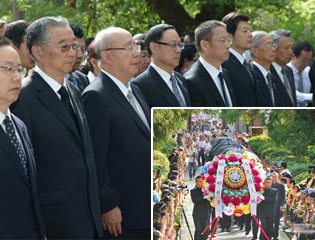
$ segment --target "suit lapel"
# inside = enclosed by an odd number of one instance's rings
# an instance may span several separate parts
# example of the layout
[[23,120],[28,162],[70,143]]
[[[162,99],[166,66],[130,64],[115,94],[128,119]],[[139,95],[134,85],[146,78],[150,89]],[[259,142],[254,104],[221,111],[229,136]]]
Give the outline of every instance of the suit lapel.
[[78,131],[70,116],[65,109],[55,93],[54,92],[39,74],[35,72],[33,72],[32,79],[34,86],[37,91],[37,95],[40,100],[47,108],[50,111],[73,132],[74,135],[80,140],[79,132]]
[[[1,126],[0,129],[0,134],[1,144],[0,146],[7,155],[10,160],[15,167],[18,172],[18,173],[23,180],[27,186],[29,186],[29,182],[24,172],[22,165],[16,152],[7,135],[2,128]],[[23,143],[23,146],[25,150],[26,155],[28,158],[28,156],[26,152],[28,152]],[[18,128],[16,124],[14,125]],[[28,161],[30,160],[28,159],[27,159]]]
[[151,125],[151,112],[149,107],[146,102],[144,97],[141,91],[136,85],[132,85],[132,90],[134,94],[137,99],[143,110],[149,125],[150,127]]
[[214,81],[210,75],[206,70],[203,65],[199,62],[198,61],[200,72],[199,70],[200,75],[200,79],[204,79],[202,81],[204,84],[208,92],[215,98],[218,103],[219,106],[226,106],[226,105]]
[[150,77],[154,82],[156,86],[160,89],[162,94],[161,95],[170,105],[176,107],[180,107],[180,106],[176,98],[173,93],[169,88],[165,82],[152,66],[150,66],[148,70],[151,76]]
[[146,135],[149,137],[150,137],[150,132],[138,115],[133,108],[126,98],[120,90],[113,81],[113,80],[108,77],[107,75],[102,72],[101,71],[103,81],[105,81],[104,85],[109,91],[109,92],[111,95],[122,107],[128,113],[138,126],[144,133]]

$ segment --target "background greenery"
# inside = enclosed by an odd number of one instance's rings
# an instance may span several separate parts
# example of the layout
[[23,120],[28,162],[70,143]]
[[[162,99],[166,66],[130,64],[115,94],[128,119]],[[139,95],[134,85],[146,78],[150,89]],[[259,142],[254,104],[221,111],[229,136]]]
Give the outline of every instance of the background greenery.
[[182,34],[192,30],[203,21],[211,19],[215,19],[219,20],[227,13],[231,11],[240,11],[251,16],[254,30],[264,30],[269,31],[280,28],[288,29],[292,31],[296,40],[300,39],[307,40],[314,46],[315,22],[315,0],[306,0],[302,1],[290,0],[246,0],[149,0],[40,0],[0,0],[0,18],[9,21],[20,19],[22,18],[30,22],[43,16],[52,15],[61,15],[67,17],[71,22],[75,22],[81,25],[86,32],[88,37],[94,36],[97,31],[108,26],[113,25],[120,26],[129,30],[134,34],[147,31],[152,26],[158,23],[165,22],[175,25],[178,31]]

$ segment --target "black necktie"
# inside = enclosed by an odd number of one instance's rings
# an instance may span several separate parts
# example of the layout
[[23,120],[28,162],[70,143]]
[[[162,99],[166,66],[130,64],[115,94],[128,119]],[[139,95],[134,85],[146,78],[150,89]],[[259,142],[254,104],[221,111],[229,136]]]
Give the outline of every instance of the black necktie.
[[221,71],[218,76],[219,78],[222,91],[225,103],[226,106],[229,107],[230,107],[230,106],[227,95],[225,88],[223,75]]
[[271,97],[273,107],[274,106],[275,106],[274,94],[273,92],[272,81],[271,74],[272,73],[268,72],[267,76],[266,76],[268,84],[267,84],[269,92]]
[[29,178],[28,168],[27,163],[27,159],[22,145],[20,141],[18,140],[15,129],[14,128],[13,123],[9,117],[7,116],[6,116],[3,122],[5,126],[6,132],[12,145],[13,145],[18,156],[21,164],[23,168],[25,175]]
[[59,93],[61,97],[61,101],[69,114],[73,121],[76,125],[78,128],[77,123],[77,122],[75,114],[71,105],[69,94],[65,87],[63,86],[58,90],[58,94]]

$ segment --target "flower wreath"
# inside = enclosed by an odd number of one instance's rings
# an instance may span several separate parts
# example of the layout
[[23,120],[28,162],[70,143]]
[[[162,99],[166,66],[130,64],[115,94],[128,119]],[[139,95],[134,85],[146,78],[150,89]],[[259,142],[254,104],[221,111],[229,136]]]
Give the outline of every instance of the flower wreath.
[[[213,203],[214,195],[216,188],[217,171],[219,162],[219,160],[225,160],[224,166],[223,181],[221,195],[222,203],[226,206],[222,206],[224,212],[231,209],[233,210],[237,207],[238,210],[233,214],[237,215],[242,214],[243,210],[247,214],[249,207],[248,205],[250,201],[250,192],[253,192],[253,187],[256,196],[255,200],[258,204],[264,199],[262,185],[261,187],[262,181],[265,177],[265,173],[259,160],[255,155],[249,152],[244,152],[243,154],[231,151],[224,153],[214,157],[212,161],[207,163],[200,168],[200,175],[203,180],[203,191],[204,197]],[[245,161],[249,161],[249,165],[250,169],[248,174],[252,179],[252,189],[250,191],[243,163]]]

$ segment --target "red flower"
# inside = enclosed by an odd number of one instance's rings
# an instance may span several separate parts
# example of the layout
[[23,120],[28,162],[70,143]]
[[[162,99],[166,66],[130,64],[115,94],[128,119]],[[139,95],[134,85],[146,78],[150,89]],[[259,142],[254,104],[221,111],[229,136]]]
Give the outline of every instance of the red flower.
[[260,184],[259,183],[255,183],[255,188],[257,192],[258,190],[258,192],[262,190],[260,189],[262,189]]
[[254,176],[254,179],[256,183],[261,183],[262,179],[258,176]]
[[208,168],[208,174],[210,175],[214,175],[216,173],[216,169],[214,168]]
[[241,198],[241,200],[244,204],[248,204],[250,200],[250,197],[247,193],[245,196],[244,194]]
[[253,168],[252,170],[252,174],[256,176],[259,175],[259,171],[257,169]]
[[232,203],[236,206],[240,205],[241,201],[242,200],[238,197],[234,197],[231,199],[231,203]]
[[200,174],[200,175],[202,178],[202,180],[205,180],[207,178],[203,175],[205,174]]
[[214,192],[215,190],[215,184],[214,183],[210,183],[208,189],[210,192]]
[[228,161],[233,162],[234,162],[238,161],[238,157],[235,155],[233,154],[228,157]]
[[252,170],[254,168],[254,164],[251,162],[250,161],[249,165]]
[[218,157],[220,160],[225,159],[225,154],[219,154]]
[[228,206],[228,205],[231,201],[231,197],[226,195],[224,195],[223,197],[222,195],[222,200],[225,205]]
[[218,165],[218,161],[213,161],[213,163],[212,163],[214,168],[216,168],[217,170]]
[[209,175],[206,179],[206,182],[209,183],[214,183],[215,181],[215,177],[213,175]]

